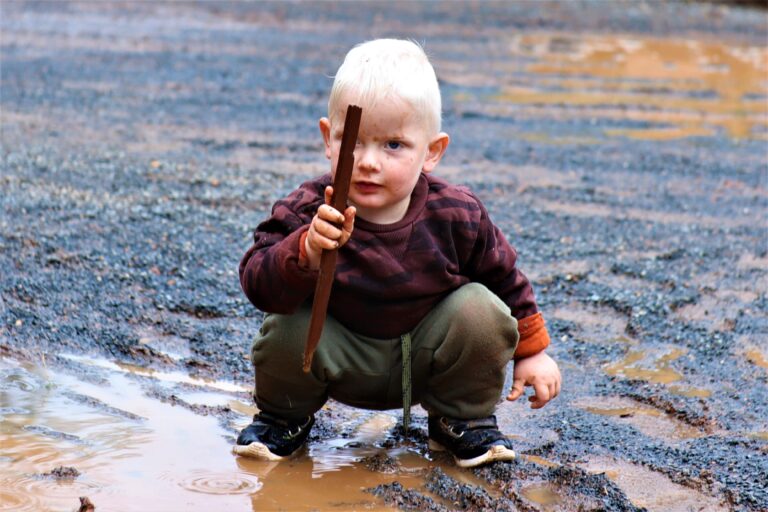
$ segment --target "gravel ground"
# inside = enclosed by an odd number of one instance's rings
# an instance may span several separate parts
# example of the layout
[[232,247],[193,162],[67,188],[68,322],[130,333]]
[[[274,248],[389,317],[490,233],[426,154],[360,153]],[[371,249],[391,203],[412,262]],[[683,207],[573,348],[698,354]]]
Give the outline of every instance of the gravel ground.
[[[521,255],[520,263],[533,280],[554,341],[551,352],[563,369],[567,390],[540,414],[516,406],[499,413],[504,426],[520,437],[518,450],[530,458],[473,471],[474,484],[459,483],[438,468],[427,474],[423,490],[384,485],[370,491],[400,509],[634,510],[641,506],[628,485],[605,469],[656,475],[668,485],[695,493],[695,509],[768,510],[768,392],[768,271],[766,133],[766,107],[738,114],[756,119],[748,136],[736,137],[708,111],[696,122],[715,124],[707,133],[663,140],[606,134],[670,127],[677,103],[638,105],[624,99],[586,104],[571,101],[502,101],[511,86],[554,96],[563,91],[527,66],[539,54],[509,50],[547,35],[545,54],[569,53],[580,40],[629,34],[634,38],[686,39],[760,49],[763,77],[759,91],[748,91],[736,101],[765,105],[766,12],[747,7],[688,2],[269,3],[3,2],[0,6],[0,44],[2,128],[0,162],[0,320],[0,356],[32,360],[64,352],[98,354],[109,359],[247,383],[252,380],[248,346],[263,317],[241,295],[236,268],[254,229],[274,200],[326,168],[315,123],[323,113],[331,76],[349,46],[371,37],[412,37],[424,42],[434,61],[443,87],[446,129],[453,139],[441,170],[447,178],[472,186]],[[661,92],[681,104],[721,98],[723,89],[714,86]],[[545,483],[561,500],[552,506],[525,498],[524,484]],[[338,404],[322,416],[314,440],[339,432],[332,420],[349,412]],[[162,348],[180,341],[190,349],[181,360],[170,359]],[[596,74],[586,93],[615,82]],[[631,93],[642,93],[648,84],[627,80]],[[384,442],[397,443],[403,434],[395,429]],[[392,470],[378,460],[371,471]],[[615,111],[648,115],[606,115]],[[736,77],[727,85],[739,91]]]

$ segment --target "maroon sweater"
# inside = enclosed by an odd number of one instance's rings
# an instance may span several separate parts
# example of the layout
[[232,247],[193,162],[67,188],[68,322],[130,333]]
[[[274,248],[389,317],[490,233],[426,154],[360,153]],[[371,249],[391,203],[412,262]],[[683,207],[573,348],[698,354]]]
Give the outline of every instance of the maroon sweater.
[[[452,185],[441,179],[422,174],[412,194],[410,206],[404,218],[393,224],[379,225],[357,217],[351,239],[339,250],[336,272],[329,305],[329,314],[354,332],[377,338],[395,338],[413,329],[436,304],[457,288],[472,281],[482,283],[504,301],[518,320],[521,339],[515,355],[516,359],[537,353],[549,344],[549,338],[529,281],[516,267],[516,251],[492,223],[484,206],[467,188]],[[299,265],[299,244],[302,234],[307,231],[317,209],[324,201],[323,190],[332,182],[329,174],[304,183],[287,197],[275,203],[270,217],[258,226],[254,233],[254,243],[241,261],[239,270],[242,288],[251,302],[264,312],[290,314],[312,297],[318,273]]]

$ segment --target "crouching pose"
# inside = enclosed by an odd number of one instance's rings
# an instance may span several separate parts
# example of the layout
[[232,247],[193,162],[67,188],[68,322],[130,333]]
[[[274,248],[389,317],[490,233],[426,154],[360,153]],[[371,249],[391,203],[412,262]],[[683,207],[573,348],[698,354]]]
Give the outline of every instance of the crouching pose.
[[[238,437],[234,453],[275,460],[290,456],[305,443],[316,413],[330,397],[349,405],[369,409],[404,408],[406,421],[410,404],[419,402],[428,413],[429,448],[449,451],[460,466],[470,467],[493,461],[515,458],[511,441],[499,431],[494,412],[503,391],[507,363],[514,359],[514,384],[506,399],[517,400],[525,386],[533,386],[532,407],[539,408],[559,394],[561,379],[557,365],[544,351],[550,340],[529,280],[516,266],[516,251],[490,219],[485,207],[470,190],[432,176],[449,144],[449,136],[441,130],[441,97],[435,73],[422,48],[409,41],[385,39],[368,42],[351,49],[335,77],[326,116],[318,123],[331,164],[330,173],[307,182],[273,205],[271,216],[255,229],[253,244],[239,264],[242,289],[253,304],[267,314],[251,351],[256,378],[254,397],[260,411]],[[338,262],[324,329],[309,374],[301,368],[321,254],[323,249],[338,249]],[[349,103],[363,107],[349,196],[349,206],[342,212],[331,207],[332,183]]]

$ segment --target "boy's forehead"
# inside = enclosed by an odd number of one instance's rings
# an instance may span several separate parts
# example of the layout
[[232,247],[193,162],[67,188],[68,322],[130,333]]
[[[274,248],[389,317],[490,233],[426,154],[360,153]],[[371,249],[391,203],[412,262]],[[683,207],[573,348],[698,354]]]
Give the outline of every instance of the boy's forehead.
[[426,130],[425,116],[420,116],[417,110],[408,101],[395,97],[384,98],[372,101],[359,98],[353,98],[357,101],[349,101],[347,97],[342,97],[334,111],[329,113],[332,124],[336,127],[343,128],[346,112],[348,105],[353,104],[361,107],[363,111],[361,121],[361,130],[379,130],[386,131],[410,129]]

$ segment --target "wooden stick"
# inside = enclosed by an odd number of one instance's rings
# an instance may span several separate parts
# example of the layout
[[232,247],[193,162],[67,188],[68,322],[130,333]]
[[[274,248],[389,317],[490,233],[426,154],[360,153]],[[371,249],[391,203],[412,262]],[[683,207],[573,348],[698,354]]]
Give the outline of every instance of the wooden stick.
[[[337,250],[322,250],[320,268],[313,301],[310,323],[305,348],[303,367],[304,372],[309,372],[315,350],[319,342],[323,327],[334,277],[337,255]],[[346,208],[349,189],[354,163],[354,151],[357,139],[362,111],[360,107],[353,105],[348,105],[338,160],[333,185],[333,195],[331,199],[331,207],[343,213]]]

